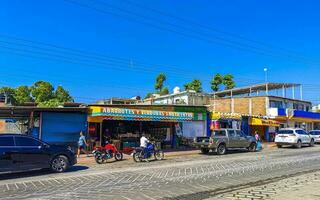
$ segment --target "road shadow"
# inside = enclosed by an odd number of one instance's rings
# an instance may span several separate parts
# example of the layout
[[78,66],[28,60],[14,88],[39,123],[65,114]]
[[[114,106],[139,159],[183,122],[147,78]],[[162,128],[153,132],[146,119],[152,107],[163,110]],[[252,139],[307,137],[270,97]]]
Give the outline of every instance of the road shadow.
[[130,159],[124,158],[121,160],[116,160],[114,159],[108,160],[105,162],[99,165],[107,164],[116,163],[126,161]]
[[[228,150],[224,155],[232,154],[236,154],[249,153],[253,153],[245,149],[231,149],[233,150]],[[219,155],[215,152],[210,151],[208,154],[204,154],[200,152],[199,155],[210,156],[222,156],[220,155]],[[257,151],[255,152],[259,152],[261,151]]]
[[[276,147],[279,149],[300,149],[296,147],[291,145],[285,145],[281,147]],[[308,145],[302,145],[301,148],[309,148],[307,147],[311,148],[313,148]]]
[[[39,176],[52,174],[56,174],[48,169],[36,169],[38,170],[33,170],[20,172],[16,172],[3,174],[0,174],[0,180],[7,180],[21,178],[25,178]],[[85,166],[77,165],[70,168],[66,171],[63,173],[69,173],[74,172],[81,171],[89,169],[89,167]]]

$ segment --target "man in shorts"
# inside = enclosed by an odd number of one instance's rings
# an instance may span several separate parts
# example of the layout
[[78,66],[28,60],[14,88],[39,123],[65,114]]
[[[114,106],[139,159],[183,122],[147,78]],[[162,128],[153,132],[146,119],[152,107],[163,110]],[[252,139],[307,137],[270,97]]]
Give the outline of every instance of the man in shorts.
[[86,143],[86,139],[82,131],[81,130],[79,139],[78,144],[78,148],[77,157],[79,157],[81,152],[83,152],[87,154],[88,157],[88,152],[86,150],[86,146],[88,146],[87,141]]

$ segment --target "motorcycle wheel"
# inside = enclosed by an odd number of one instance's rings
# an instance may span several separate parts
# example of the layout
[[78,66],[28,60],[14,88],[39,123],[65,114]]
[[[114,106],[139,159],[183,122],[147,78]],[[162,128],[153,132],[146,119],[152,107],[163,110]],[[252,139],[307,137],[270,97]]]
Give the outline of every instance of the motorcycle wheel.
[[95,155],[95,159],[96,163],[101,164],[103,164],[105,162],[105,158],[104,160],[103,157],[101,153],[96,153]]
[[142,159],[141,158],[140,152],[137,152],[133,153],[133,160],[136,162],[141,162]]
[[115,160],[119,161],[123,159],[123,154],[121,153],[116,153],[115,156]]
[[158,160],[163,160],[164,158],[164,152],[160,150],[159,150],[155,152],[154,155],[157,161]]

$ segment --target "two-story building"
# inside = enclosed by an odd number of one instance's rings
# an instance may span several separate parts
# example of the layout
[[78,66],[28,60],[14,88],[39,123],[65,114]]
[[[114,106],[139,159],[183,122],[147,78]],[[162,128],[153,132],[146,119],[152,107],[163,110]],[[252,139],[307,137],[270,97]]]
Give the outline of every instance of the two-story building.
[[194,91],[191,90],[181,91],[181,93],[179,88],[175,88],[174,93],[166,95],[160,96],[156,96],[156,97],[145,100],[145,104],[165,105],[183,105],[198,106],[202,106],[207,105],[210,103],[210,99],[211,95],[210,94],[202,93],[198,93]]
[[247,133],[252,135],[256,130],[260,133],[262,138],[268,141],[272,140],[276,131],[280,128],[291,127],[297,127],[309,130],[313,129],[315,123],[320,121],[320,114],[311,112],[312,104],[311,102],[303,100],[303,92],[301,84],[275,83],[267,83],[265,84],[260,84],[247,87],[237,88],[230,90],[219,91],[213,94],[209,108],[213,113],[225,113],[225,115],[237,116],[241,116],[242,128],[246,129],[244,123],[247,119],[248,128]]

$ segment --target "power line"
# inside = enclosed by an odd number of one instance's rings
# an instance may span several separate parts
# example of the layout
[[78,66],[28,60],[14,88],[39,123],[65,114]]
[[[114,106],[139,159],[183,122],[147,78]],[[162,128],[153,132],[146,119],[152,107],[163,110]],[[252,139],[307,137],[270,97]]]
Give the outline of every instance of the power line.
[[[222,45],[228,47],[235,48],[239,50],[244,50],[248,51],[262,55],[280,58],[284,56],[283,55],[279,55],[268,52],[266,52],[266,50],[257,49],[256,47],[249,46],[244,44],[240,45],[239,43],[235,43],[222,38],[215,38],[217,40],[215,40],[209,39],[205,37],[179,31],[147,22],[124,16],[118,13],[111,12],[104,9],[98,8],[87,4],[79,3],[78,1],[70,0],[64,0],[64,1],[86,8],[91,9],[97,12],[105,14],[109,14],[114,15],[118,17],[124,18],[130,21],[133,21],[149,26],[159,29],[171,32],[182,35],[186,37],[200,40],[205,41],[211,43]],[[112,5],[105,2],[98,1],[102,3],[99,4],[104,4],[121,11],[127,13],[127,14],[137,16],[135,17],[145,18],[145,16],[126,10],[122,8],[116,7]],[[306,60],[304,59],[298,58],[295,56],[287,55],[284,57],[290,58],[295,61],[298,62],[306,62]],[[169,25],[166,23],[160,22],[160,23]],[[176,23],[175,26],[177,26]],[[219,40],[218,42],[217,39]]]
[[[140,64],[136,64],[134,68],[130,67],[126,64],[122,62],[118,62],[110,60],[106,58],[101,57],[101,59],[89,57],[82,55],[74,54],[74,52],[68,53],[70,52],[61,52],[54,49],[44,48],[38,46],[28,45],[11,42],[5,41],[6,45],[0,45],[0,47],[8,50],[16,54],[28,54],[27,56],[31,55],[30,54],[38,56],[41,55],[42,57],[45,56],[44,59],[52,59],[52,58],[75,64],[85,64],[91,66],[93,62],[98,65],[105,68],[108,64],[114,68],[125,70],[140,71],[146,72],[147,71],[154,72],[158,72],[165,71],[178,76],[178,77],[191,78],[195,77],[194,73],[190,72],[189,76],[186,75],[188,71],[182,69],[177,72],[174,70],[164,70],[163,68],[158,70],[155,68],[151,68],[152,66],[148,67],[144,67],[144,65],[140,66]],[[238,78],[239,82],[249,83],[250,80],[256,82],[261,82],[263,81],[254,80],[246,77],[244,78]],[[11,47],[12,44],[16,46],[16,45],[21,46],[26,46],[29,48],[27,49],[19,47]],[[206,81],[210,81],[208,78]],[[4,41],[0,41],[0,43]],[[183,75],[182,73],[183,70]]]
[[267,43],[251,39],[238,34],[228,32],[199,23],[195,21],[178,16],[172,14],[161,10],[158,10],[154,8],[134,2],[130,0],[122,0],[126,2],[128,2],[127,3],[139,8],[146,9],[155,13],[175,19],[192,25],[193,26],[197,26],[207,30],[221,34],[227,35],[237,39],[243,40],[267,47],[267,48],[278,49],[279,49],[288,53],[289,51],[289,53],[300,54],[291,50],[280,47],[276,47]]

